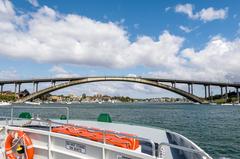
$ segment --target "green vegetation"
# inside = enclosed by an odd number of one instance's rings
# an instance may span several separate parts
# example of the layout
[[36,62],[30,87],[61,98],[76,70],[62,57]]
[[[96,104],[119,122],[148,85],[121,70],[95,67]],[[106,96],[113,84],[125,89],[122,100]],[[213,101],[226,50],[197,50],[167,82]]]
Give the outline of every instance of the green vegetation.
[[85,93],[82,94],[82,99],[86,99],[86,97],[87,97]]
[[16,100],[16,96],[13,94],[0,94],[0,101],[15,101]]
[[225,100],[226,94],[223,94],[223,98],[221,95],[217,95],[210,97],[210,99],[214,100],[212,101],[218,104],[227,103],[234,103],[238,102],[237,99],[237,93],[235,92],[229,92],[227,95],[228,97],[227,101],[226,98]]
[[119,96],[115,96],[111,98],[114,100],[118,100],[122,102],[134,102],[134,99],[131,98],[126,96],[127,97],[122,96],[118,97]]

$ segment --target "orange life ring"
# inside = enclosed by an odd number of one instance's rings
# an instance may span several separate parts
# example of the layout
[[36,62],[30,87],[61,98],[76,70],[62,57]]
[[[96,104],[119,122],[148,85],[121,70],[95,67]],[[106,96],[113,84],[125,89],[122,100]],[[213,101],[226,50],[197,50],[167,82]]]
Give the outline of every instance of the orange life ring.
[[27,159],[33,159],[34,154],[34,150],[31,139],[22,131],[14,131],[10,133],[9,133],[6,139],[5,144],[5,148],[7,159],[17,159],[17,158],[14,154],[12,150],[12,145],[13,147],[12,143],[14,139],[21,140],[22,138],[26,152],[25,150],[25,153],[27,157]]

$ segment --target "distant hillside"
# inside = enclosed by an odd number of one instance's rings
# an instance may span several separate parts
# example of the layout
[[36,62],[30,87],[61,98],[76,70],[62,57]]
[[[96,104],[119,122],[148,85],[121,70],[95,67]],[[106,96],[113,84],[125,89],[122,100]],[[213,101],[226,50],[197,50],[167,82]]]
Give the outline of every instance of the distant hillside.
[[208,101],[210,99],[217,103],[225,103],[225,102],[229,103],[233,102],[237,102],[237,93],[235,92],[231,92],[227,93],[228,98],[227,101],[225,101],[226,93],[222,95],[224,96],[222,98],[221,94],[216,95],[212,96],[211,95],[208,99],[207,97]]

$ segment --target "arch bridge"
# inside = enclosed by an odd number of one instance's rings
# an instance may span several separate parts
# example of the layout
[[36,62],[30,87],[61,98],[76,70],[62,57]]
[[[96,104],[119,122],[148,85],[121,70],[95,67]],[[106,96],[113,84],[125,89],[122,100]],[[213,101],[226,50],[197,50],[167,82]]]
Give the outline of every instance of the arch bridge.
[[[225,98],[227,98],[227,92],[228,87],[232,87],[236,88],[237,93],[239,102],[239,95],[238,90],[240,87],[240,83],[224,83],[220,82],[198,81],[187,80],[167,79],[147,78],[141,77],[137,77],[105,76],[101,76],[97,77],[84,77],[62,78],[49,78],[39,79],[17,80],[10,80],[0,81],[1,93],[3,93],[3,86],[9,84],[15,84],[15,93],[17,93],[17,87],[20,94],[21,88],[22,83],[33,83],[34,92],[29,95],[19,99],[17,102],[20,103],[31,100],[35,99],[45,94],[71,86],[83,84],[88,83],[106,81],[117,81],[130,82],[139,83],[156,87],[164,89],[173,92],[186,98],[194,102],[203,103],[208,103],[209,98],[211,95],[211,86],[219,86],[221,89],[221,94],[223,97],[223,88],[225,88]],[[205,99],[193,94],[193,84],[203,85],[205,89]],[[38,84],[44,82],[50,82],[53,84],[49,87],[38,91]],[[182,89],[176,87],[176,84],[188,84],[188,90],[186,91]]]

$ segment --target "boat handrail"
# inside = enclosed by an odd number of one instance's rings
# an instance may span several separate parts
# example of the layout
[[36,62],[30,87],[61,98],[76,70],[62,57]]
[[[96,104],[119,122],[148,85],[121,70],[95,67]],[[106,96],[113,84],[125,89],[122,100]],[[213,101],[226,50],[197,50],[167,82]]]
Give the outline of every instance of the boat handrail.
[[161,153],[161,148],[162,146],[166,146],[180,150],[188,152],[193,153],[199,154],[205,157],[204,159],[213,159],[211,158],[203,151],[198,150],[189,148],[186,147],[173,144],[170,144],[168,143],[163,142],[159,144],[158,151],[159,152],[158,156],[160,157],[163,155],[159,153]]
[[[194,153],[202,155],[202,156],[206,158],[202,158],[205,159],[212,159],[207,153],[198,149],[194,149],[178,145],[166,143],[166,142],[157,143],[152,140],[140,137],[133,135],[124,134],[120,132],[106,130],[104,129],[97,129],[89,127],[82,126],[71,124],[67,124],[50,120],[49,119],[45,119],[31,118],[33,119],[28,119],[28,122],[26,123],[30,123],[33,121],[47,123],[48,127],[49,125],[49,130],[51,131],[53,125],[59,125],[64,126],[62,125],[68,126],[66,125],[73,126],[79,128],[83,128],[88,130],[98,132],[102,132],[103,134],[103,143],[106,144],[106,133],[126,137],[133,138],[138,140],[147,142],[151,144],[152,150],[152,156],[157,157],[162,157],[161,151],[161,147],[164,146],[166,146],[184,151],[192,153]],[[0,119],[5,119],[8,124],[8,122],[9,118],[11,120],[25,120],[22,118],[13,118],[12,116],[10,117],[0,117]],[[169,131],[165,131],[171,133],[172,133],[179,136],[179,137],[183,137],[182,136],[176,133]],[[158,144],[157,155],[156,153],[155,144]],[[24,126],[26,126],[26,124],[21,125]],[[193,146],[195,146],[194,144]]]
[[92,131],[99,132],[103,133],[103,143],[106,144],[106,133],[110,134],[119,135],[117,136],[127,137],[150,143],[152,148],[152,156],[156,156],[155,148],[155,144],[152,140],[136,136],[135,135],[125,134],[118,132],[111,131],[103,129],[97,129],[89,127],[82,126],[70,124],[67,123],[67,124],[50,120],[48,119],[41,119],[33,118],[29,119],[19,118],[7,117],[0,116],[0,119],[4,119],[6,120],[6,124],[9,124],[9,120],[11,120],[11,124],[13,124],[13,119],[16,120],[26,120],[28,121],[24,124],[23,125],[19,125],[20,127],[25,126],[26,126],[26,123],[32,123],[32,121],[40,122],[45,123],[47,123],[49,127],[49,131],[51,132],[52,127],[54,124],[57,125],[63,125],[68,126],[66,125],[73,126],[79,128],[83,128]]
[[44,106],[46,107],[42,106],[31,106],[33,107],[27,106],[12,106],[10,107],[11,109],[11,123],[13,123],[14,108],[15,109],[21,108],[26,109],[62,109],[66,110],[66,121],[68,124],[69,118],[69,107],[48,107]]

